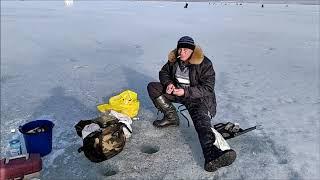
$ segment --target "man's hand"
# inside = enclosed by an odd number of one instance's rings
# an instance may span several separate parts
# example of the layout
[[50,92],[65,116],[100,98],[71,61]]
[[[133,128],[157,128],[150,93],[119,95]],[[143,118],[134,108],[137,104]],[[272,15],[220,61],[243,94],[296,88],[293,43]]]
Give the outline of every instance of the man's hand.
[[183,96],[184,94],[184,89],[174,89],[173,92],[174,95],[179,96]]
[[170,94],[174,91],[175,87],[171,82],[167,87],[166,89],[166,93],[169,94]]

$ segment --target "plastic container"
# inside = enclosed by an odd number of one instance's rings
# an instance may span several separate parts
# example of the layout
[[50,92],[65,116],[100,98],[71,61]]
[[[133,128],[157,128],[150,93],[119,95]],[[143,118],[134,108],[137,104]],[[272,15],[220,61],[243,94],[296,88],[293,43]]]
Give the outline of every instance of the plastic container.
[[40,172],[42,169],[42,160],[40,156],[40,154],[25,154],[23,155],[1,159],[0,162],[0,179],[2,180],[6,180],[10,179],[14,180],[19,179],[29,180],[33,180],[36,178],[40,177]]
[[20,155],[22,154],[21,139],[19,132],[18,133],[15,129],[11,129],[11,134],[10,134],[11,136],[9,142],[9,147],[10,151],[9,153],[11,157]]
[[54,123],[48,120],[37,120],[27,123],[22,126],[20,126],[19,130],[23,135],[27,152],[30,153],[39,153],[42,157],[48,154],[52,151],[52,130],[54,126]]

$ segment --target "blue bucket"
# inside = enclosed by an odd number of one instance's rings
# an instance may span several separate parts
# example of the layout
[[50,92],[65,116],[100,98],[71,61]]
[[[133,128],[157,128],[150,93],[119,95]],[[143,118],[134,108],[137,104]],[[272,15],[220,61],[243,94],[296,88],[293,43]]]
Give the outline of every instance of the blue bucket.
[[52,151],[52,130],[54,126],[54,123],[48,120],[36,120],[25,124],[24,125],[19,127],[19,131],[23,134],[24,139],[26,148],[28,153],[40,153],[41,157],[42,157],[48,154]]

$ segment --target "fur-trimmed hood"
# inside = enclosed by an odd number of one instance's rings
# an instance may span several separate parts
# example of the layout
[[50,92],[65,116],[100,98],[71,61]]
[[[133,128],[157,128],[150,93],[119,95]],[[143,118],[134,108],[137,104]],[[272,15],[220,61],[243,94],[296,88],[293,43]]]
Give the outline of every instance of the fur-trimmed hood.
[[[189,58],[189,63],[192,64],[199,64],[203,61],[204,57],[204,54],[202,50],[199,46],[196,45],[196,46],[192,55],[190,59]],[[176,56],[177,54],[177,49],[175,49],[171,51],[168,56],[168,61],[173,62],[175,62],[177,58]]]

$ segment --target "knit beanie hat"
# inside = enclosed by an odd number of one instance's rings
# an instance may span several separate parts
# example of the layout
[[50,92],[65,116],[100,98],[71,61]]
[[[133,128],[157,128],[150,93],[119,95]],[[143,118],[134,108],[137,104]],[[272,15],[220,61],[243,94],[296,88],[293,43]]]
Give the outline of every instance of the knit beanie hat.
[[187,48],[193,50],[195,49],[195,45],[194,41],[191,37],[187,36],[185,36],[181,37],[178,41],[177,45],[177,49],[182,48]]

